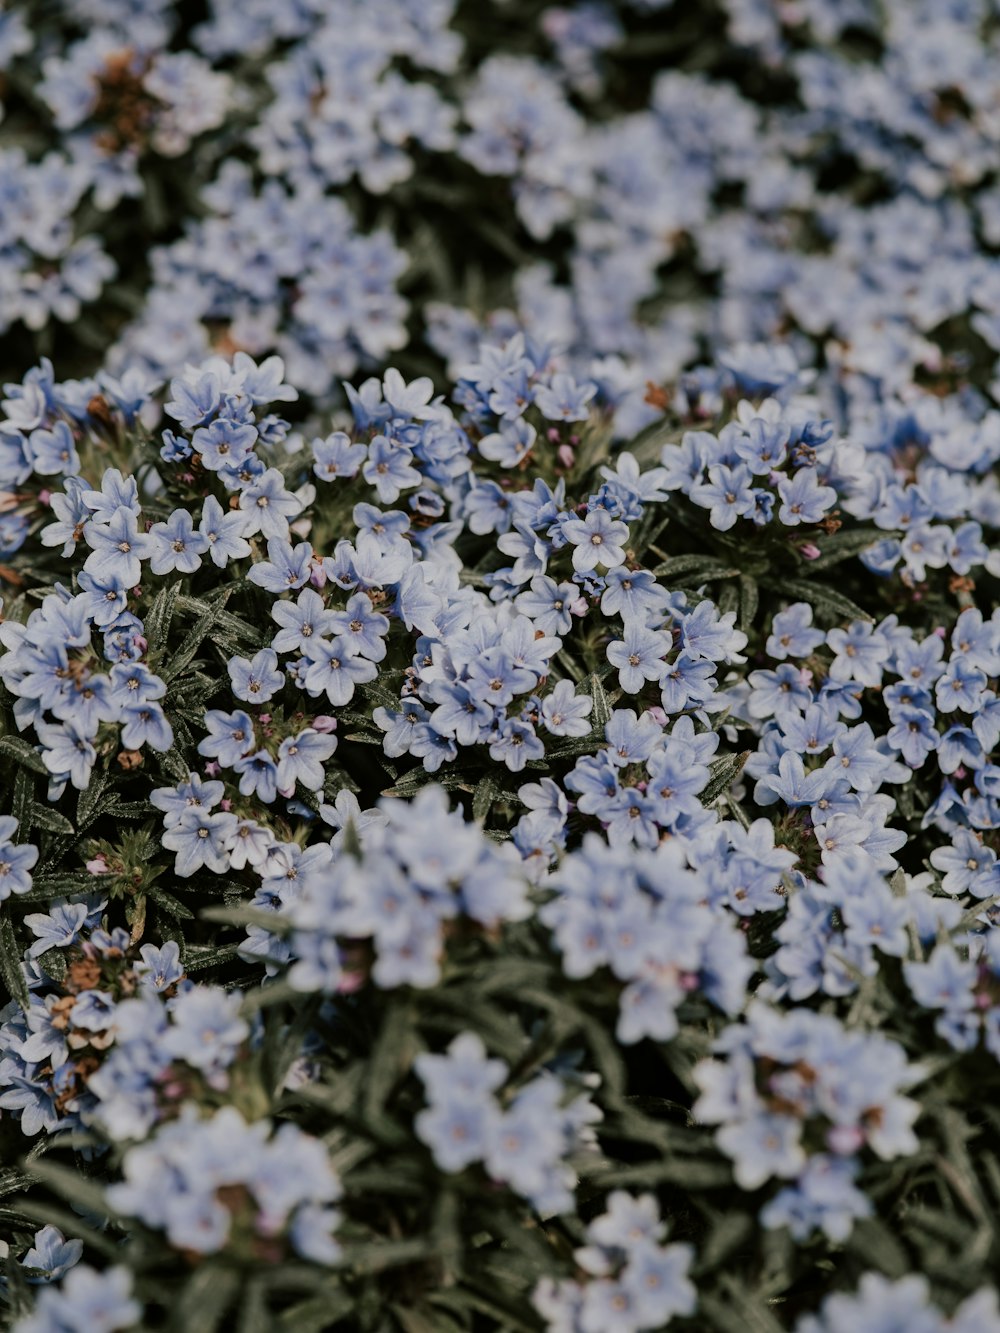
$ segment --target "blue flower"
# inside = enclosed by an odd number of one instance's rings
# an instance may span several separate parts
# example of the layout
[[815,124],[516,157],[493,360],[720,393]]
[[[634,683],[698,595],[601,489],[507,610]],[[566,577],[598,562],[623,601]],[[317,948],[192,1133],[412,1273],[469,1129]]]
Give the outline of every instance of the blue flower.
[[623,543],[628,539],[629,533],[626,525],[611,518],[606,510],[600,508],[590,510],[583,519],[573,518],[564,520],[561,525],[562,534],[573,546],[573,567],[578,572],[588,572],[600,566],[609,569],[625,563],[626,555]]
[[359,656],[352,656],[355,646],[340,635],[330,640],[312,640],[306,650],[307,667],[304,679],[305,689],[315,697],[324,692],[332,704],[338,707],[346,706],[354,695],[357,685],[376,680],[378,669],[374,663]]
[[180,949],[176,940],[168,940],[161,947],[150,943],[144,944],[140,950],[141,963],[136,964],[136,972],[143,987],[156,992],[161,992],[171,987],[183,977],[184,970],[180,960]]
[[217,418],[208,425],[196,429],[192,437],[194,449],[198,452],[206,469],[217,472],[224,468],[238,468],[249,456],[258,437],[258,432],[255,425]]
[[283,538],[272,538],[267,542],[268,560],[255,562],[247,574],[249,581],[275,594],[303,587],[309,580],[312,570],[312,548],[308,542],[299,543],[294,548]]
[[201,566],[200,556],[208,550],[209,543],[205,535],[194,531],[193,519],[186,509],[177,509],[171,515],[168,521],[155,523],[150,530],[149,536],[152,543],[150,553],[150,568],[155,575],[163,575],[175,571],[185,574],[191,574]]
[[389,629],[389,619],[375,610],[369,597],[363,592],[358,592],[349,599],[344,610],[330,613],[329,624],[334,634],[342,637],[345,643],[352,645],[351,652],[374,662],[382,661],[386,655],[387,649],[384,639]]
[[24,1268],[36,1270],[37,1276],[27,1276],[28,1283],[35,1284],[53,1282],[61,1278],[81,1259],[84,1244],[78,1239],[67,1240],[56,1226],[47,1225],[35,1233],[32,1245],[22,1258],[21,1263]]
[[285,684],[285,675],[278,667],[278,656],[272,647],[259,650],[251,660],[238,656],[231,658],[227,664],[227,670],[231,681],[233,693],[238,699],[255,704],[267,703]]
[[30,872],[38,860],[39,852],[37,847],[28,843],[16,845],[10,841],[18,826],[16,819],[3,815],[0,819],[0,903],[12,893],[16,895],[27,893],[32,888],[32,877]]
[[71,721],[67,720],[58,725],[40,723],[36,725],[36,731],[43,746],[42,759],[47,769],[56,780],[70,781],[77,790],[83,791],[88,785],[97,754],[90,735],[80,729]]
[[202,1070],[222,1069],[228,1067],[241,1044],[246,1040],[250,1030],[245,1020],[240,1016],[241,998],[238,993],[224,991],[219,987],[203,985],[180,991],[170,1003],[171,1024],[164,1037],[163,1044],[169,1055]]
[[597,385],[593,383],[578,384],[569,374],[558,372],[547,381],[539,382],[534,391],[534,401],[542,415],[550,420],[573,421],[586,421],[589,414],[587,406],[597,393]]
[[735,525],[737,518],[750,515],[756,506],[756,500],[752,488],[752,472],[741,462],[734,467],[716,466],[708,469],[708,482],[693,486],[689,493],[695,503],[710,510],[710,522],[717,530],[726,531]]
[[795,526],[802,523],[811,524],[818,523],[824,515],[837,501],[837,491],[832,487],[820,484],[814,470],[810,468],[801,468],[790,478],[783,475],[778,478],[777,487],[782,503],[778,512],[778,520],[787,526]]
[[205,715],[204,722],[208,733],[198,744],[198,753],[217,760],[223,766],[230,767],[243,755],[256,745],[253,722],[248,714],[239,710],[227,714],[219,710],[209,710]]
[[29,437],[29,445],[34,472],[43,475],[61,474],[68,477],[77,475],[80,470],[80,460],[76,450],[73,434],[68,422],[57,420],[51,430],[39,429],[32,431]]
[[85,570],[101,581],[118,581],[124,587],[131,588],[139,583],[141,575],[141,560],[150,557],[156,549],[153,540],[148,534],[139,532],[135,513],[129,508],[118,506],[105,522],[93,521],[86,524],[83,535],[92,550],[84,565]]
[[579,737],[589,734],[590,725],[587,720],[593,709],[593,699],[587,695],[577,696],[572,681],[562,680],[557,682],[541,703],[541,721],[546,730],[557,736]]
[[301,511],[302,503],[296,496],[287,491],[282,475],[277,469],[269,468],[264,471],[242,490],[239,496],[239,507],[247,520],[242,536],[247,537],[260,532],[266,540],[273,538],[289,539],[289,520]]
[[237,760],[233,766],[235,771],[240,775],[239,790],[245,796],[255,796],[267,805],[273,802],[277,794],[278,769],[274,759],[266,750],[260,750],[255,753],[246,755]]
[[140,749],[145,745],[160,753],[165,753],[171,749],[174,740],[172,728],[159,705],[151,701],[130,704],[122,710],[121,718],[123,725],[121,735],[122,746],[127,749]]
[[317,438],[312,441],[312,451],[315,462],[312,470],[319,480],[330,481],[341,478],[348,480],[356,476],[367,457],[367,448],[362,444],[353,442],[347,434],[341,431],[335,431],[324,439]]
[[271,617],[281,627],[273,639],[271,646],[278,652],[305,652],[311,640],[325,636],[332,628],[332,612],[327,610],[322,597],[311,588],[304,587],[295,602],[277,599],[271,606]]
[[226,812],[211,813],[198,809],[189,809],[182,813],[176,823],[161,834],[162,845],[168,850],[175,852],[175,873],[185,879],[203,866],[215,873],[220,873],[228,867],[227,849],[237,822],[235,816]]
[[639,621],[629,620],[625,625],[623,640],[614,641],[608,645],[607,656],[610,663],[618,669],[620,685],[625,692],[634,694],[640,692],[647,681],[659,680],[666,668],[665,657],[672,648],[672,640],[669,634],[644,628]]
[[337,736],[321,733],[308,728],[293,737],[285,737],[279,749],[277,779],[279,789],[285,791],[299,782],[308,790],[317,791],[322,789],[324,781],[323,765],[333,754],[337,745]]
[[530,760],[541,759],[544,755],[544,745],[539,739],[530,723],[509,718],[501,724],[497,733],[490,743],[489,752],[492,759],[502,761],[511,772],[520,772]]
[[368,458],[362,469],[362,475],[369,484],[375,487],[380,501],[384,504],[396,502],[402,490],[420,486],[422,479],[420,473],[412,466],[413,456],[409,449],[392,442],[384,435],[375,435],[368,447]]
[[115,1266],[100,1272],[81,1264],[71,1269],[58,1287],[43,1287],[39,1293],[34,1313],[20,1319],[15,1327],[18,1333],[64,1333],[69,1330],[85,1330],[89,1333],[115,1333],[135,1327],[142,1317],[142,1307],[132,1296],[132,1273],[124,1266]]

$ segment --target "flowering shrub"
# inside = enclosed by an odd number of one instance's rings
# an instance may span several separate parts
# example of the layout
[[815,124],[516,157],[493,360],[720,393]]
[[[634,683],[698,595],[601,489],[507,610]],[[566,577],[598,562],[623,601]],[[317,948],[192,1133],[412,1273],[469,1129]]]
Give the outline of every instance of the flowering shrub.
[[4,1321],[19,1333],[256,1330],[851,1333],[859,1329],[1000,1333],[993,1273],[1000,1243],[1000,1174],[992,1141],[1000,1079],[1000,609],[996,111],[988,70],[999,30],[985,6],[802,4],[479,5],[409,0],[206,7],[198,21],[156,0],[54,5],[37,31],[17,4],[0,16],[6,114],[0,146],[0,322],[17,365],[0,401],[0,1110]]

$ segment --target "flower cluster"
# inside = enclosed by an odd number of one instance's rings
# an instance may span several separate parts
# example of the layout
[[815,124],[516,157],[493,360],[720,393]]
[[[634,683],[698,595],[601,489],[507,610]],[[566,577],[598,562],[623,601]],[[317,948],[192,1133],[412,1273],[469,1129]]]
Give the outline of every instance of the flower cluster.
[[199,1254],[217,1253],[233,1237],[233,1252],[246,1245],[257,1262],[278,1263],[287,1245],[298,1255],[320,1264],[332,1264],[340,1252],[333,1235],[340,1217],[332,1206],[342,1191],[323,1144],[289,1123],[275,1129],[264,1119],[248,1124],[234,1107],[225,1107],[209,1118],[200,1118],[193,1105],[143,1143],[128,1150],[123,1161],[124,1180],[109,1191],[107,1200],[114,1209],[140,1219],[148,1227],[162,1229],[175,1247]]
[[624,1333],[634,1333],[666,1327],[674,1317],[693,1314],[696,1304],[696,1290],[687,1275],[693,1256],[689,1245],[661,1243],[666,1230],[654,1195],[633,1196],[618,1190],[609,1196],[607,1211],[588,1225],[586,1235],[587,1245],[574,1251],[574,1260],[585,1276],[582,1280],[542,1280],[533,1294],[533,1302],[549,1330],[566,1330],[572,1333],[589,1333],[613,1327]]
[[[348,1234],[380,1232],[367,1154],[388,1151],[410,1197],[489,1188],[506,1209],[551,1219],[576,1209],[579,1171],[598,1178],[619,1137],[674,1135],[615,1091],[659,1051],[712,1170],[750,1194],[765,1231],[842,1244],[876,1218],[881,1165],[919,1152],[918,1063],[931,1028],[956,1060],[994,1040],[995,743],[1000,624],[969,597],[992,564],[870,569],[885,536],[905,543],[916,497],[881,509],[870,475],[952,496],[949,523],[975,508],[983,539],[995,525],[988,473],[937,466],[938,435],[895,455],[870,438],[840,439],[782,358],[730,358],[755,383],[695,430],[684,407],[677,440],[616,449],[597,382],[572,379],[546,350],[517,333],[468,360],[449,407],[427,380],[390,371],[346,388],[352,412],[303,436],[274,410],[296,401],[282,361],[212,358],[172,379],[160,403],[143,376],[58,383],[45,364],[6,389],[3,466],[17,528],[10,557],[38,592],[18,592],[0,633],[6,716],[0,761],[16,768],[16,801],[1,827],[5,902],[16,910],[20,997],[3,1012],[0,1104],[30,1137],[69,1129],[129,1147],[111,1171],[107,1207],[159,1235],[168,1253],[197,1248],[237,1266],[297,1258],[327,1268]],[[534,1308],[557,1327],[596,1327],[615,1310],[639,1329],[692,1313],[686,1233],[666,1250],[653,1220],[638,1242],[592,1239],[573,1279],[547,1269]],[[774,437],[776,454],[757,476],[767,522],[719,523],[699,490],[713,469],[742,467]],[[370,1145],[340,1143],[345,1179],[325,1154],[326,1114],[371,1134]],[[886,986],[918,1008],[903,1029],[868,1027],[857,1015],[892,1012]],[[823,507],[783,516],[782,488],[808,475]],[[379,1032],[381,1071],[369,1081],[366,1031]],[[410,1205],[409,1235],[445,1224],[437,1222]],[[260,983],[258,1005],[240,1000],[248,966]],[[680,544],[691,523],[709,542],[695,554]],[[842,592],[819,577],[828,566],[849,572]],[[301,1181],[302,1191],[271,1198],[274,1180]]]
[[851,1032],[833,1017],[805,1010],[781,1014],[758,1002],[749,1008],[745,1024],[734,1024],[718,1039],[717,1048],[724,1058],[705,1061],[694,1072],[701,1093],[693,1112],[702,1122],[719,1125],[715,1140],[731,1160],[739,1187],[753,1191],[772,1179],[791,1180],[763,1208],[760,1219],[766,1227],[787,1226],[798,1240],[819,1228],[832,1240],[842,1240],[850,1233],[855,1219],[871,1212],[871,1203],[855,1186],[860,1154],[867,1150],[886,1160],[911,1154],[918,1148],[913,1123],[921,1112],[919,1103],[902,1094],[923,1076],[919,1067],[909,1065],[902,1047],[878,1033]]
[[[449,807],[444,792],[429,787],[408,804],[385,800],[356,827],[349,804],[325,808],[327,817],[346,825],[329,847],[315,846],[299,859],[295,874],[265,877],[251,904],[276,914],[276,925],[292,928],[287,942],[275,941],[266,928],[252,927],[242,955],[292,963],[287,978],[301,992],[352,990],[369,977],[378,987],[431,987],[440,980],[446,937],[462,930],[476,932],[495,930],[502,922],[523,920],[531,911],[514,849],[493,843]],[[349,831],[359,843],[358,853],[352,856],[345,839]]]
[[1000,1327],[1000,1312],[995,1291],[984,1288],[964,1301],[951,1317],[945,1317],[929,1298],[928,1284],[923,1276],[911,1275],[894,1282],[873,1273],[863,1276],[856,1295],[838,1294],[827,1299],[820,1316],[805,1316],[796,1324],[796,1333],[840,1333],[854,1328],[887,1329],[893,1326],[924,1330],[928,1333],[995,1333]]
[[[0,750],[15,798],[0,828],[5,904],[14,914],[13,1001],[3,1013],[0,1103],[27,1137],[68,1130],[129,1148],[102,1164],[119,1229],[138,1219],[170,1256],[197,1248],[232,1265],[352,1262],[351,1247],[446,1236],[451,1197],[492,1199],[504,1218],[572,1218],[582,1174],[617,1189],[619,1143],[655,1145],[752,1199],[751,1216],[802,1245],[846,1244],[878,1215],[884,1163],[917,1158],[926,1129],[911,1095],[928,1039],[957,1061],[991,1045],[998,809],[994,762],[1000,624],[970,594],[993,577],[987,539],[996,525],[988,472],[936,465],[943,433],[893,453],[865,434],[841,439],[785,358],[732,356],[746,387],[697,421],[679,405],[675,438],[620,449],[597,381],[572,378],[547,349],[516,333],[466,361],[450,407],[430,382],[391,370],[346,388],[351,413],[298,432],[279,413],[297,400],[281,359],[211,358],[172,378],[161,397],[142,375],[58,383],[47,363],[7,388],[3,442],[15,594],[1,632],[4,727]],[[692,1314],[687,1258],[651,1223],[639,1248],[595,1235],[571,1279],[539,1255],[535,1310],[557,1326],[592,1328],[614,1310],[639,1329]],[[986,556],[967,566],[870,567],[884,540],[907,542],[916,484],[941,497],[947,527],[974,509]],[[756,497],[770,519],[719,525],[698,488],[778,441]],[[782,490],[805,476],[822,507],[783,516]],[[646,1108],[684,1106],[692,1121],[682,1132]],[[273,1180],[301,1181],[303,1192],[271,1199]],[[881,501],[899,483],[910,508]]]
[[446,1172],[456,1172],[480,1162],[491,1180],[505,1182],[543,1216],[569,1211],[573,1204],[573,1188],[578,1178],[568,1160],[592,1147],[595,1138],[590,1126],[602,1117],[585,1092],[566,1103],[566,1089],[558,1076],[543,1072],[501,1100],[500,1088],[508,1081],[509,1069],[502,1060],[488,1058],[480,1039],[474,1033],[463,1033],[453,1040],[444,1056],[422,1053],[413,1066],[423,1082],[428,1105],[415,1119],[415,1130],[420,1139],[430,1147],[437,1165]]
[[24,1333],[225,1330],[627,1330],[1000,1333],[995,1292],[1000,1186],[994,1149],[1000,1079],[1000,440],[996,17],[986,0],[908,3],[607,0],[251,0],[176,6],[161,0],[12,1],[0,19],[0,357],[11,366],[0,402],[0,1238],[2,1322]]
[[[93,0],[83,34],[75,6],[53,4],[41,35],[20,2],[9,9],[0,38],[5,126],[10,127],[0,211],[1,329],[75,324],[81,313],[115,345],[115,366],[140,365],[166,376],[214,350],[280,351],[303,389],[326,397],[338,379],[404,348],[416,332],[458,371],[479,331],[525,331],[568,348],[567,374],[597,377],[626,434],[659,414],[664,382],[694,359],[701,339],[725,355],[716,369],[680,389],[694,403],[710,403],[735,380],[757,395],[787,384],[789,348],[769,345],[790,333],[801,356],[847,393],[852,420],[867,427],[880,410],[880,383],[897,392],[918,374],[951,380],[964,366],[963,336],[994,355],[1000,343],[993,248],[1000,233],[998,193],[990,171],[999,138],[986,75],[998,41],[984,4],[939,9],[929,0],[914,0],[899,15],[854,3],[778,7],[728,0],[667,42],[649,42],[649,19],[666,4],[490,5],[480,33],[453,0],[256,4],[236,15],[220,1],[196,22],[164,5]],[[763,482],[737,488],[742,507],[753,490],[803,512],[822,503],[807,477],[785,477],[790,505]],[[134,253],[122,244],[121,204],[141,211],[141,226],[126,227]],[[418,283],[418,308],[401,291]]]

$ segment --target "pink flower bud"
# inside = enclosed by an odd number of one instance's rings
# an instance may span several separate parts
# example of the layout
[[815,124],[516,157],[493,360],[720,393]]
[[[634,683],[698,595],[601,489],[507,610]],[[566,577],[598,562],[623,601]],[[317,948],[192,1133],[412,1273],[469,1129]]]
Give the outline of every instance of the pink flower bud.
[[550,427],[547,432],[547,439],[552,443],[558,443],[560,438],[560,431],[554,427]]
[[85,865],[88,872],[92,875],[101,875],[109,872],[109,867],[104,854],[99,854],[86,862]]
[[232,806],[232,802],[230,798],[224,798],[221,803],[221,807],[223,811],[227,812],[231,811]]
[[800,553],[806,560],[814,560],[820,557],[821,553],[820,549],[814,543],[807,543],[798,548]]
[[668,718],[666,713],[660,706],[656,705],[647,710],[648,713],[658,725],[662,727],[667,725]]
[[205,774],[209,777],[216,777],[220,771],[220,766],[218,762],[213,760],[205,764]]
[[854,1154],[864,1143],[864,1133],[858,1126],[837,1125],[832,1127],[827,1134],[827,1145],[831,1151],[839,1155],[849,1156]]
[[320,733],[327,734],[331,733],[337,729],[337,723],[336,719],[328,715],[318,715],[312,719],[311,725],[312,729]]
[[562,444],[557,452],[557,458],[561,466],[568,469],[573,465],[574,457],[574,452],[571,444]]

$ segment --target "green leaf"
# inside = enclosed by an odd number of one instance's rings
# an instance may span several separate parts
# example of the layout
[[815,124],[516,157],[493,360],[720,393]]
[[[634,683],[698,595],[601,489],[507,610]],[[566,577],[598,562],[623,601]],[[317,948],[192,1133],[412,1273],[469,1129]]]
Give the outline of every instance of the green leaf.
[[12,1167],[0,1169],[0,1198],[12,1193],[23,1191],[25,1187],[31,1184],[31,1178],[18,1168]]
[[30,1160],[25,1162],[25,1169],[30,1176],[44,1184],[72,1205],[79,1208],[85,1213],[90,1213],[100,1217],[108,1215],[109,1209],[101,1187],[78,1171],[58,1163],[45,1160]]
[[255,925],[274,934],[281,935],[289,932],[293,929],[291,921],[271,910],[240,905],[238,906],[210,906],[202,909],[198,915],[204,920],[235,926]]
[[27,1009],[30,1002],[29,991],[21,969],[21,952],[10,917],[3,914],[0,918],[0,973],[9,994],[19,1002],[23,1009]]
[[30,743],[20,736],[12,735],[5,735],[0,738],[0,754],[10,755],[18,764],[23,765],[37,773],[46,774],[47,770],[41,756]]
[[146,891],[149,898],[170,915],[176,919],[185,920],[195,920],[195,914],[189,908],[173,895],[154,884],[150,884]]
[[34,777],[27,768],[19,768],[15,777],[12,799],[11,813],[18,823],[15,839],[19,844],[29,840],[34,792]]
[[188,946],[183,953],[183,964],[186,972],[190,973],[200,971],[229,962],[236,958],[239,944],[234,943],[222,946],[208,946],[200,947]]
[[390,788],[383,792],[383,795],[402,798],[407,798],[415,795],[432,780],[432,776],[424,769],[422,765],[418,765],[405,774]]
[[54,947],[45,951],[37,960],[42,969],[58,984],[62,982],[68,970],[68,965],[65,950]]
[[344,1291],[333,1291],[311,1297],[283,1311],[274,1327],[282,1333],[328,1333],[338,1320],[349,1314],[354,1308],[354,1302]]
[[231,584],[223,588],[214,605],[209,605],[177,649],[161,667],[159,674],[164,681],[169,684],[189,665],[206,637],[219,622],[222,611],[235,589],[235,585]]
[[473,818],[484,823],[491,809],[502,789],[501,786],[491,774],[487,774],[478,782],[473,796],[472,809]]
[[767,1308],[763,1297],[755,1296],[743,1289],[734,1280],[724,1279],[724,1284],[729,1290],[730,1302],[713,1293],[704,1292],[700,1294],[699,1305],[700,1311],[711,1320],[711,1327],[721,1333],[783,1333],[783,1327]]
[[178,1303],[177,1312],[180,1327],[187,1333],[216,1333],[223,1325],[222,1320],[229,1312],[239,1292],[240,1284],[239,1274],[220,1265],[209,1263],[199,1269],[184,1287]]
[[240,1309],[239,1319],[235,1333],[271,1333],[273,1325],[262,1282],[259,1277],[251,1277],[247,1283]]
[[716,558],[693,554],[667,558],[652,570],[653,574],[658,577],[669,577],[683,573],[692,575],[703,580],[740,576],[741,571]]
[[712,776],[700,795],[700,799],[703,805],[709,806],[721,795],[726,792],[742,771],[752,752],[748,750],[736,755],[724,756],[714,761],[710,767]]
[[450,1319],[443,1323],[440,1312],[424,1313],[417,1307],[408,1307],[396,1304],[390,1307],[397,1322],[403,1333],[449,1333],[457,1327]]
[[144,619],[145,636],[152,650],[157,651],[165,648],[167,635],[174,612],[180,585],[176,582],[171,582],[163,587],[158,593]]
[[92,875],[85,871],[34,875],[32,889],[27,893],[10,900],[7,906],[31,905],[41,902],[45,902],[58,895],[92,892],[100,887],[101,877]]
[[76,825],[78,832],[82,832],[90,825],[100,812],[101,801],[110,783],[105,773],[95,772],[91,777],[89,784],[79,795],[77,806]]
[[725,1263],[752,1235],[754,1228],[750,1217],[744,1213],[727,1213],[716,1218],[707,1239],[701,1244],[698,1268],[701,1272],[709,1272]]
[[603,737],[605,727],[611,716],[612,709],[610,700],[599,676],[595,673],[590,676],[590,692],[594,705],[591,715],[591,730],[593,734]]
[[75,831],[73,824],[64,816],[49,806],[44,806],[34,801],[28,814],[31,827],[62,835],[74,835]]
[[772,585],[775,591],[786,598],[806,601],[817,610],[834,619],[873,621],[874,617],[843,594],[822,584],[817,585],[807,581],[797,580],[784,580],[779,584]]
[[759,589],[756,580],[747,575],[741,575],[739,579],[739,620],[740,626],[744,632],[750,631],[759,606]]
[[374,1045],[365,1082],[362,1117],[380,1136],[395,1140],[398,1136],[397,1127],[391,1122],[384,1109],[395,1085],[410,1066],[413,1043],[413,1010],[411,1004],[404,1000],[394,998],[388,1006],[382,1026]]
[[856,1222],[846,1247],[860,1257],[866,1266],[873,1266],[893,1278],[900,1278],[910,1271],[910,1261],[903,1247],[889,1228],[880,1220],[874,1217],[861,1219]]
[[830,568],[843,561],[866,550],[876,542],[884,538],[886,534],[877,528],[863,528],[837,532],[821,542],[821,556],[808,564],[810,574]]

